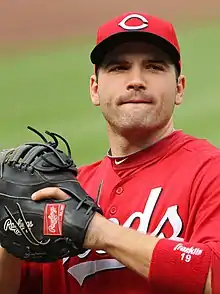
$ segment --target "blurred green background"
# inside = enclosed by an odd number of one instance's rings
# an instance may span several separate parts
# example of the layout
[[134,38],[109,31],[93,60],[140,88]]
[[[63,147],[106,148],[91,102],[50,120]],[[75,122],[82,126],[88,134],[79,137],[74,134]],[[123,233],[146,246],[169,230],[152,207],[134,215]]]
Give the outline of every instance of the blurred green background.
[[[89,77],[93,69],[89,61],[89,53],[95,41],[90,36],[68,42],[62,42],[58,45],[44,48],[39,48],[7,54],[1,54],[0,59],[1,126],[1,134],[0,149],[10,147],[28,140],[36,139],[35,135],[28,131],[26,127],[30,125],[42,131],[46,129],[60,133],[67,138],[71,145],[73,157],[78,165],[86,164],[103,157],[108,147],[108,143],[105,131],[105,123],[98,109],[91,105],[88,88],[89,84]],[[219,63],[220,41],[219,33],[220,27],[220,22],[208,20],[195,25],[181,22],[181,27],[176,20],[180,44],[182,49],[183,67],[184,73],[187,77],[187,86],[184,104],[176,110],[175,117],[176,127],[196,136],[206,138],[220,147],[220,132],[219,127],[220,113],[219,83],[220,69]]]

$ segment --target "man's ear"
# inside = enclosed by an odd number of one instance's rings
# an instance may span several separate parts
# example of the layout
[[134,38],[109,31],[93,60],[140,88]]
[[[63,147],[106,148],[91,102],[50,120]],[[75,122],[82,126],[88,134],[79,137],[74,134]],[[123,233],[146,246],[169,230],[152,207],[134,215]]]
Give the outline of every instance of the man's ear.
[[98,86],[97,77],[94,73],[90,78],[90,97],[93,104],[93,105],[98,106],[100,105],[98,90]]
[[180,75],[178,78],[177,83],[177,90],[176,94],[175,103],[176,105],[180,105],[183,101],[183,97],[186,84],[186,80],[184,75]]

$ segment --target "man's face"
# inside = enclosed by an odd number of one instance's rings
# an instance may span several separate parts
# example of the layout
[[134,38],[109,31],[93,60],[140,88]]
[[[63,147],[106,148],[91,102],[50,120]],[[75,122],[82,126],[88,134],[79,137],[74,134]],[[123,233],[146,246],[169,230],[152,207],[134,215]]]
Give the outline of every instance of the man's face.
[[164,127],[172,118],[173,112],[175,105],[181,104],[185,81],[183,76],[179,77],[178,82],[174,64],[171,63],[168,55],[155,46],[140,42],[131,42],[119,46],[113,51],[108,53],[98,72],[98,82],[95,76],[91,76],[90,87],[91,98],[94,105],[100,106],[102,112],[110,128],[116,132],[123,133],[142,130],[153,130]]

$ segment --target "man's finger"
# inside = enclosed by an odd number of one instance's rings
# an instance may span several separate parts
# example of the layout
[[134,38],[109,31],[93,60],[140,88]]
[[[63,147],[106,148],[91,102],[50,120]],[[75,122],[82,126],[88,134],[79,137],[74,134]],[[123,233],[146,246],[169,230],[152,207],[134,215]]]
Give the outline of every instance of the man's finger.
[[60,189],[56,187],[49,187],[40,190],[32,194],[32,200],[37,201],[44,199],[50,199],[52,198],[58,200],[63,200],[69,198],[69,196],[64,192]]

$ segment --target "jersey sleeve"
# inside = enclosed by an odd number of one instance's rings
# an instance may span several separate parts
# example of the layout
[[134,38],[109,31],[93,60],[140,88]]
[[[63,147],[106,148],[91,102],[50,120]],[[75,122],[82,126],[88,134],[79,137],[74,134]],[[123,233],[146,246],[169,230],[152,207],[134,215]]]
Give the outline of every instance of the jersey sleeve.
[[195,209],[193,230],[189,241],[193,243],[202,243],[207,245],[211,250],[211,263],[210,267],[212,272],[212,282],[213,294],[220,293],[220,226],[220,157],[218,156],[212,160],[206,165],[201,174],[197,179],[193,192],[195,195],[194,201],[195,201],[194,205]]

